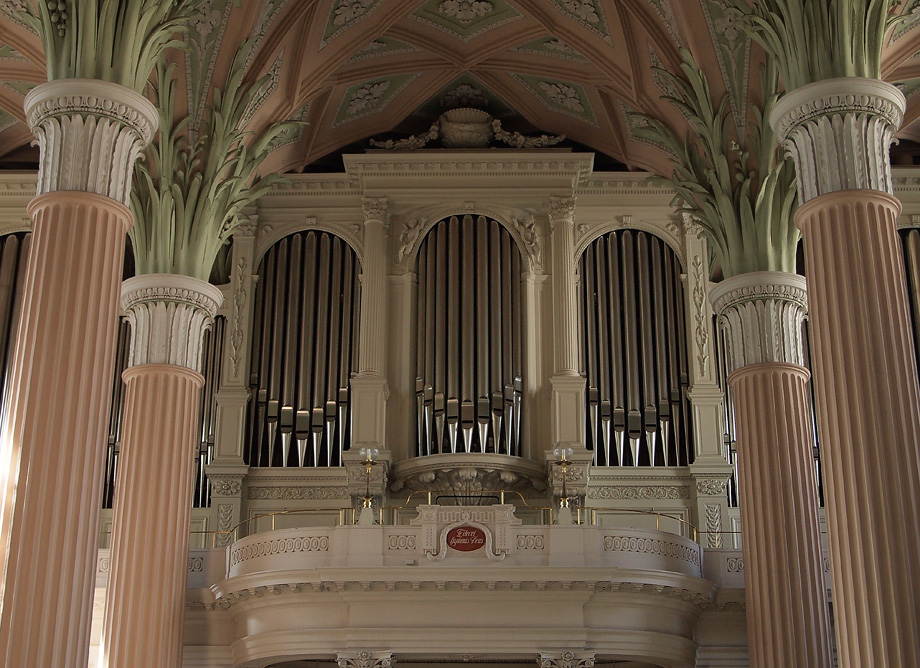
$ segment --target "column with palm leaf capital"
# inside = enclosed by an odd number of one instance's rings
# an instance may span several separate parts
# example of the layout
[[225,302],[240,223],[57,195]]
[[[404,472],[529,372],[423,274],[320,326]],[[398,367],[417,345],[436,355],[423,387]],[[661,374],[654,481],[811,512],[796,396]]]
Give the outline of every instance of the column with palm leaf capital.
[[3,434],[0,443],[0,552],[3,556],[0,611],[0,665],[81,668],[87,664],[96,565],[106,423],[115,350],[119,292],[127,232],[134,220],[128,206],[135,160],[155,134],[157,110],[141,95],[154,64],[176,34],[182,32],[201,0],[122,0],[114,12],[111,0],[67,2],[65,12],[52,2],[4,3],[2,10],[37,34],[43,43],[48,82],[33,89],[26,99],[26,115],[41,150],[37,196],[29,206],[33,235],[23,293],[23,308],[11,364]]
[[920,665],[920,596],[920,462],[920,395],[901,247],[895,224],[902,206],[893,195],[888,150],[901,123],[906,100],[896,88],[881,81],[882,53],[892,26],[909,19],[911,4],[888,0],[844,0],[832,3],[802,3],[789,0],[764,0],[751,6],[738,2],[745,27],[777,63],[787,91],[769,117],[783,146],[795,162],[801,203],[794,220],[802,232],[809,286],[810,320],[818,429],[821,436],[830,564],[840,667],[880,665],[897,668]]

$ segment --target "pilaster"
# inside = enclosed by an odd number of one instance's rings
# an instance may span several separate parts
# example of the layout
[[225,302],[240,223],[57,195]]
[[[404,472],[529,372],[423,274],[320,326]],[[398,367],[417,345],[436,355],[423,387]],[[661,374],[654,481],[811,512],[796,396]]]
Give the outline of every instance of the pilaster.
[[367,198],[363,198],[364,226],[363,263],[361,277],[362,288],[358,359],[358,374],[364,376],[385,376],[385,367],[387,308],[386,255],[389,218],[386,198]]
[[413,272],[390,276],[388,280],[390,311],[392,334],[389,338],[391,369],[389,375],[392,382],[392,395],[388,401],[389,409],[395,415],[404,416],[404,419],[387,421],[387,442],[392,449],[395,461],[405,461],[414,455],[418,441],[416,424],[418,408],[416,398],[411,392],[415,389],[417,339],[416,324],[414,317],[417,294],[417,276]]
[[[522,275],[522,293],[524,301],[524,322],[529,323],[528,334],[523,342],[524,378],[541,379],[547,378],[552,361],[547,343],[551,326],[551,312],[548,306],[548,281],[550,277],[546,274],[535,274],[525,271]],[[539,460],[541,451],[554,444],[551,412],[531,409],[524,411],[521,438],[523,449],[521,453],[526,458]],[[529,382],[524,384],[525,397],[522,405],[530,407],[545,406],[547,394],[541,383]]]
[[718,548],[726,546],[723,533],[728,512],[727,483],[733,470],[726,457],[723,435],[722,410],[724,395],[717,381],[712,308],[708,298],[710,283],[709,249],[699,222],[691,214],[684,214],[682,219],[684,251],[688,264],[684,272],[684,293],[691,381],[688,396],[691,407],[695,450],[693,463],[689,467],[695,481],[691,489],[691,498],[694,524],[701,530],[706,548]]
[[578,320],[576,278],[576,262],[574,244],[575,198],[551,197],[549,217],[552,239],[554,363],[556,376],[579,376]]
[[[593,456],[592,452],[583,448],[579,449],[572,447],[573,452],[566,455],[567,463],[564,476],[563,469],[555,452],[556,448],[546,451],[544,457],[547,469],[547,479],[549,483],[551,497],[566,497],[577,500],[576,506],[583,507],[587,492]],[[561,448],[569,447],[567,443],[558,443],[556,447]]]
[[352,421],[351,448],[357,448],[369,444],[381,448],[386,448],[386,405],[389,395],[385,369],[386,336],[388,312],[387,303],[386,254],[389,219],[386,198],[365,198],[363,199],[364,223],[364,250],[361,280],[362,286],[359,335],[358,371],[351,381],[351,405]]
[[368,467],[367,457],[360,452],[361,448],[353,446],[350,450],[343,453],[343,463],[346,470],[348,491],[349,495],[357,508],[361,508],[365,497],[379,501],[385,498],[389,479],[389,474],[392,462],[392,453],[382,450],[372,457],[373,464]]
[[[0,664],[11,666],[59,666],[70,668],[87,664],[104,456],[98,445],[104,441],[110,396],[99,389],[110,386],[113,371],[118,303],[126,234],[133,222],[127,203],[135,158],[155,134],[157,111],[143,96],[119,86],[98,81],[60,80],[36,86],[26,98],[26,116],[40,146],[38,195],[29,206],[33,235],[22,293],[23,306],[8,378],[0,467],[0,554],[4,555],[0,625]],[[69,577],[61,579],[61,564],[67,564]]]
[[904,116],[905,98],[894,86],[872,79],[848,78],[817,82],[789,92],[777,103],[770,121],[797,166],[801,206],[794,217],[802,232],[810,293],[810,326],[818,427],[821,434],[829,551],[840,667],[879,665],[901,668],[920,665],[920,637],[914,632],[920,622],[920,542],[914,539],[892,540],[893,536],[920,536],[920,396],[902,254],[895,222],[902,206],[893,196],[888,150]]
[[[218,532],[227,532],[242,520],[242,495],[243,481],[248,471],[244,458],[248,404],[250,399],[249,380],[251,355],[253,300],[257,278],[255,271],[255,232],[257,219],[250,215],[248,221],[235,229],[233,239],[230,302],[227,306],[226,338],[221,373],[221,383],[215,398],[216,409],[215,450],[212,463],[205,468],[211,487],[211,527]],[[220,547],[227,545],[233,538],[229,533],[217,533],[214,537],[214,545]]]

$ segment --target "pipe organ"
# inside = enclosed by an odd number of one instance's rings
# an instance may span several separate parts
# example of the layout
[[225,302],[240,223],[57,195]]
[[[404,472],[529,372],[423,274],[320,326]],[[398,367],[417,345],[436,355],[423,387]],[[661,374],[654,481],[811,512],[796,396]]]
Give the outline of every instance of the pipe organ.
[[249,466],[341,466],[343,451],[350,447],[349,380],[357,365],[358,328],[360,309],[359,266],[354,252],[341,238],[325,232],[310,230],[285,237],[271,247],[262,259],[256,293],[252,351],[248,462]]
[[641,231],[618,230],[601,236],[585,249],[579,263],[583,365],[586,377],[587,445],[595,453],[595,464],[605,466],[683,466],[692,462],[693,453],[689,406],[686,391],[689,380],[685,333],[684,300],[679,261],[674,252],[658,237]]
[[520,455],[522,387],[521,255],[509,232],[498,222],[483,216],[463,215],[439,221],[422,241],[417,258],[418,291],[417,308],[416,411],[417,455],[423,455],[476,452]]

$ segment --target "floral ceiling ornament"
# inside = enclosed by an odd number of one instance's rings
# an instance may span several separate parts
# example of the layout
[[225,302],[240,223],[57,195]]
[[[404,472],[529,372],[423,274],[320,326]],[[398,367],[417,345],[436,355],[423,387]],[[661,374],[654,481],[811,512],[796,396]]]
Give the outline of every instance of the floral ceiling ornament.
[[545,42],[544,47],[550,50],[568,54],[573,54],[577,53],[574,48],[573,48],[558,38],[554,38]]
[[446,16],[454,17],[464,24],[468,24],[493,12],[495,7],[486,0],[445,0],[438,5],[438,11]]
[[374,0],[339,0],[334,12],[333,24],[337,26],[342,26],[364,15],[371,7],[374,3]]
[[380,103],[383,95],[390,86],[390,81],[381,81],[381,82],[361,87],[355,91],[347,109],[345,114],[352,115],[372,109]]
[[585,111],[583,104],[577,90],[573,87],[560,82],[552,83],[545,81],[541,81],[539,85],[549,99],[553,102],[561,107],[574,111],[581,112]]
[[562,3],[565,8],[586,22],[593,24],[598,24],[601,20],[594,3],[589,0],[563,0]]

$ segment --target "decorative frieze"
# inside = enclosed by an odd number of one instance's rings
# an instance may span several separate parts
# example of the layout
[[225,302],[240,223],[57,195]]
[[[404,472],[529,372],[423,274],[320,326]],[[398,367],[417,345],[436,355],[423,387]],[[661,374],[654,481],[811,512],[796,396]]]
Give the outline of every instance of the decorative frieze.
[[339,668],[391,668],[395,663],[395,659],[391,651],[379,652],[361,651],[359,652],[339,652],[337,655],[337,664]]
[[659,539],[644,538],[628,535],[608,535],[603,538],[604,551],[644,553],[668,557],[685,561],[696,566],[700,565],[700,556],[699,545],[695,547]]
[[541,652],[536,664],[541,668],[593,668],[595,664],[595,656],[594,652],[579,652],[565,651],[560,653]]
[[888,150],[901,123],[906,103],[904,96],[895,86],[873,79],[848,77],[821,81],[801,87],[786,94],[778,101],[770,117],[770,122],[795,164],[800,202],[804,203],[820,195],[843,190],[869,189],[892,193],[892,181]]
[[638,486],[589,487],[587,497],[591,499],[612,500],[635,499],[641,500],[650,499],[673,500],[690,498],[690,488],[686,486],[662,485],[636,485]]
[[222,293],[218,288],[198,279],[172,274],[150,274],[127,279],[122,286],[122,306],[131,329],[131,345],[128,366],[132,367],[147,364],[167,364],[181,366],[197,371],[201,371],[201,354],[204,333],[210,326],[222,300]]
[[247,560],[272,555],[302,552],[325,552],[329,550],[330,537],[326,535],[305,535],[294,538],[283,538],[264,541],[247,545],[233,550],[230,555],[230,565],[233,566]]
[[752,272],[724,280],[712,290],[710,297],[721,326],[726,332],[726,356],[729,374],[748,365],[764,363],[786,363],[804,367],[804,347],[802,327],[807,308],[805,281],[803,276],[779,272]]
[[208,479],[211,485],[211,492],[212,496],[224,496],[226,497],[239,496],[241,491],[241,484],[240,480],[241,476],[225,477],[219,477],[209,474]]
[[697,493],[704,496],[718,496],[724,494],[726,489],[726,481],[722,479],[701,479],[697,481]]
[[247,495],[250,500],[318,500],[349,499],[347,487],[331,486],[279,486],[259,487],[249,486]]
[[36,86],[25,98],[27,121],[39,144],[41,157],[39,166],[37,195],[55,191],[86,191],[106,196],[128,205],[135,161],[154,136],[158,121],[158,111],[148,100],[134,91],[110,82],[84,79],[62,79]]

